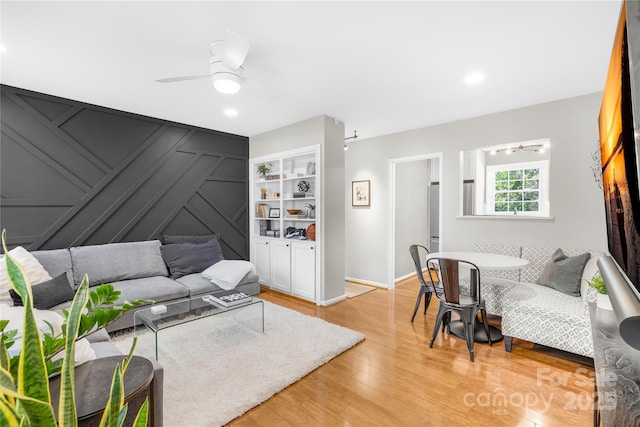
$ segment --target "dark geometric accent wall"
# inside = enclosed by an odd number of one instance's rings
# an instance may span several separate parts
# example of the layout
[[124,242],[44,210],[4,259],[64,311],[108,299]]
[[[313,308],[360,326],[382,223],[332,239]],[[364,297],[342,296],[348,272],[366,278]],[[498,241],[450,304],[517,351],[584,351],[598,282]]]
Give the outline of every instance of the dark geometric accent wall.
[[155,239],[165,234],[208,234],[217,231],[221,236],[226,258],[248,259],[248,138],[110,109],[0,84],[0,226],[6,230],[9,247],[22,246],[30,250],[63,248],[74,246]]

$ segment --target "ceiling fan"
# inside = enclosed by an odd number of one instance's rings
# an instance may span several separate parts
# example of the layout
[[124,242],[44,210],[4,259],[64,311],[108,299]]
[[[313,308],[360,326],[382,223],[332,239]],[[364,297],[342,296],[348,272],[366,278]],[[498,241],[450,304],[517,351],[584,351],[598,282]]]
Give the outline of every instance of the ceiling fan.
[[156,80],[156,82],[165,83],[169,83],[208,78],[212,78],[214,87],[218,92],[226,94],[234,94],[238,92],[244,79],[243,77],[244,71],[242,66],[247,56],[249,50],[250,44],[248,40],[236,33],[230,31],[226,31],[223,40],[219,40],[210,44],[209,49],[211,56],[209,60],[210,70],[210,74],[191,75],[166,78]]

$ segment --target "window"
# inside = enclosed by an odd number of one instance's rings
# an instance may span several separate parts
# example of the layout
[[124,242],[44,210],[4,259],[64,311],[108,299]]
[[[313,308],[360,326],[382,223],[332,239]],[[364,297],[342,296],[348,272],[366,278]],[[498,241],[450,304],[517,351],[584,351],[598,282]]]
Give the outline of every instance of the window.
[[487,175],[486,214],[493,215],[510,215],[549,216],[548,189],[548,161],[537,161],[531,162],[486,166]]

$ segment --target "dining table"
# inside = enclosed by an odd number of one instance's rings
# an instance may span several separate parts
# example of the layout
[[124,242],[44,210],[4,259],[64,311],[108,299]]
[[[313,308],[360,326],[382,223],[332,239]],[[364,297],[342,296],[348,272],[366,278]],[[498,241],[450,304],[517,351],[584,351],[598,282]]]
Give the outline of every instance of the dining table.
[[[523,268],[530,264],[528,260],[522,258],[506,255],[481,252],[465,251],[443,251],[439,252],[432,252],[426,255],[426,262],[433,258],[440,258],[455,259],[469,262],[476,265],[481,270],[518,270]],[[474,328],[474,342],[486,343],[489,341],[485,330],[482,324],[476,316]],[[459,320],[450,321],[449,329],[451,334],[463,339],[465,338],[463,322]],[[497,342],[502,340],[503,336],[500,330],[493,326],[489,325],[490,338],[492,342]],[[472,269],[470,272],[470,283],[477,283],[478,279],[477,275],[477,271]],[[476,286],[471,286],[471,296],[475,296]]]

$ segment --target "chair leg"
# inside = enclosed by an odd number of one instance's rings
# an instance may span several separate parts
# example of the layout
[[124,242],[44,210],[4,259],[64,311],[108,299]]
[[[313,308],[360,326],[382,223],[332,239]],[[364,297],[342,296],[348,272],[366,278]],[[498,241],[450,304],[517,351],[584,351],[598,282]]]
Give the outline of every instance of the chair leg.
[[461,312],[460,312],[462,319],[464,327],[464,331],[471,362],[474,362],[474,325],[473,312],[466,310]]
[[512,337],[510,336],[504,336],[505,350],[507,352],[511,352],[512,350]]
[[[411,322],[413,322],[420,304],[422,296],[426,293],[426,290],[421,286],[418,297],[417,298],[413,313],[411,320]],[[426,312],[426,307],[425,309],[425,314]]]
[[426,291],[425,296],[424,313],[422,314],[426,314],[428,308],[432,297],[432,292],[430,292]]
[[430,339],[429,347],[432,348],[434,342],[440,328],[440,325],[443,320],[443,319],[448,313],[446,309],[447,308],[444,308],[442,304],[439,307],[433,331],[431,341]]
[[492,342],[491,337],[490,330],[486,313],[486,311],[483,307],[480,311],[481,311],[482,319],[485,331],[486,331],[488,342],[489,345],[492,346]]

